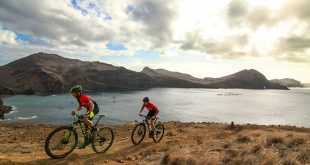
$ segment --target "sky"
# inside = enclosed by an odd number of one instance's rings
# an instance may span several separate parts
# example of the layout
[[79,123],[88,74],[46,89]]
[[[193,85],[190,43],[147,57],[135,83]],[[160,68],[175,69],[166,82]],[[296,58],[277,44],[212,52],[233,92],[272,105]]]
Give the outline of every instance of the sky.
[[0,0],[0,66],[21,58],[39,52],[54,53],[65,57],[91,61],[99,61],[125,67],[132,70],[140,71],[146,66],[156,69],[161,68],[190,74],[196,77],[221,77],[245,69],[255,69],[263,73],[268,79],[281,78],[293,78],[303,82],[310,82],[310,0],[168,0],[43,0]]

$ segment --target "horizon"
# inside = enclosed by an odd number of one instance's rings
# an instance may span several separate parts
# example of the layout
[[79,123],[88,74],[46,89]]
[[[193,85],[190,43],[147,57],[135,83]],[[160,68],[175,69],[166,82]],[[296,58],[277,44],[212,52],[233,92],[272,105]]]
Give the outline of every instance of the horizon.
[[115,2],[111,0],[101,1],[82,0],[50,1],[45,0],[39,1],[27,0],[23,1],[13,0],[2,0],[0,4],[0,67],[13,61],[27,56],[36,52],[43,52],[60,55],[64,57],[86,61],[98,61],[140,72],[146,66],[155,69],[162,69],[189,74],[197,78],[212,77],[222,77],[246,69],[254,69],[264,74],[268,80],[275,79],[292,78],[304,83],[310,83],[310,7],[310,0],[297,1],[291,0],[258,1],[250,0],[194,1],[185,0],[168,2],[163,0],[152,1],[132,0]]
[[[208,78],[219,78],[234,74],[244,70],[253,70],[253,68],[249,68],[236,71],[233,71],[232,73],[225,75],[218,76],[214,77],[207,76],[201,77],[197,77],[188,73],[185,73],[177,71],[172,70],[168,70],[164,68],[153,68],[148,66],[144,66],[141,71],[135,71],[138,72],[142,72],[145,68],[149,68],[153,70],[160,70],[160,69],[169,71],[170,72],[177,72],[183,74],[187,74],[195,78],[201,79]],[[39,53],[43,53],[49,55],[57,55],[61,57],[70,59],[75,60],[79,60],[85,62],[99,62],[107,64],[111,64],[110,63],[106,63],[103,61],[93,61],[81,60],[77,58],[71,58],[65,57],[61,55],[57,54],[50,54],[43,52],[39,52],[35,53],[34,53],[27,56],[21,58],[25,58],[31,55],[39,54]],[[254,69],[255,70],[259,72],[265,76],[264,73],[263,73],[258,70]],[[118,67],[123,67],[123,66],[112,65]],[[7,64],[1,65],[0,66],[0,67],[5,65],[9,64],[8,62]],[[306,82],[300,82],[300,83],[304,84],[302,83],[308,83]],[[286,79],[284,78],[276,78],[279,79]],[[266,77],[268,80],[272,80],[274,79],[269,79]],[[128,68],[125,67],[127,70]],[[19,60],[18,58],[17,60]],[[12,62],[14,62],[13,60]]]

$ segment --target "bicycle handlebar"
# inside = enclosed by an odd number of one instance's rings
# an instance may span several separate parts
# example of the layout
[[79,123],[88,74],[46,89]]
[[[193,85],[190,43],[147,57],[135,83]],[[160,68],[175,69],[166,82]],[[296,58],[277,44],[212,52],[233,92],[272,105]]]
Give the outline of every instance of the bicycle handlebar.
[[[143,117],[147,119],[151,119],[152,118],[145,115],[141,114],[138,115],[141,117]],[[155,119],[158,119],[158,117],[155,117]]]

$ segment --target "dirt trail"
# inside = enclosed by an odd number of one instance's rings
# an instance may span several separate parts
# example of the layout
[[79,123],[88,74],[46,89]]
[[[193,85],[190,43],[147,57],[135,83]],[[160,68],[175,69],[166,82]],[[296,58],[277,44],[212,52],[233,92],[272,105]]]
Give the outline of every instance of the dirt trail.
[[137,164],[196,164],[310,164],[310,129],[305,128],[270,126],[244,125],[230,128],[228,124],[204,123],[192,123],[170,122],[164,123],[166,130],[165,136],[160,143],[155,143],[149,138],[145,138],[143,142],[139,145],[133,145],[130,140],[130,133],[135,123],[129,123],[122,125],[117,125],[111,126],[115,133],[115,140],[110,150],[103,154],[96,154],[89,145],[86,149],[76,149],[66,158],[57,160],[49,158],[45,153],[43,147],[44,141],[49,132],[58,126],[51,125],[27,123],[0,122],[0,164],[75,164],[89,164],[93,165],[102,164],[128,164],[132,165]]

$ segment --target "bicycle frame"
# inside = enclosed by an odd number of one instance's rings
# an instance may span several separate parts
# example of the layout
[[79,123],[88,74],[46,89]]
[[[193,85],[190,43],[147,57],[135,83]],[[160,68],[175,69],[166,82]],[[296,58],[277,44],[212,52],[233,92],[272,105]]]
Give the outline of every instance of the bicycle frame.
[[[142,120],[144,121],[140,122],[140,123],[144,123],[146,126],[149,132],[150,132],[149,123],[148,123],[150,119],[151,121],[151,119],[144,115],[140,115],[140,117],[146,118]],[[154,122],[154,127],[156,125],[158,118],[159,117],[155,117]],[[137,120],[136,122],[138,122]]]
[[[66,141],[67,140],[70,138],[71,134],[72,131],[76,131],[77,130],[77,126],[79,125],[82,131],[82,133],[84,137],[84,138],[88,140],[89,139],[89,135],[87,131],[87,126],[82,119],[82,115],[80,115],[76,114],[72,116],[76,117],[74,122],[72,123],[69,131],[71,132],[66,132],[65,137]],[[96,127],[102,117],[104,117],[104,115],[99,115],[99,117],[95,124],[93,125]]]

